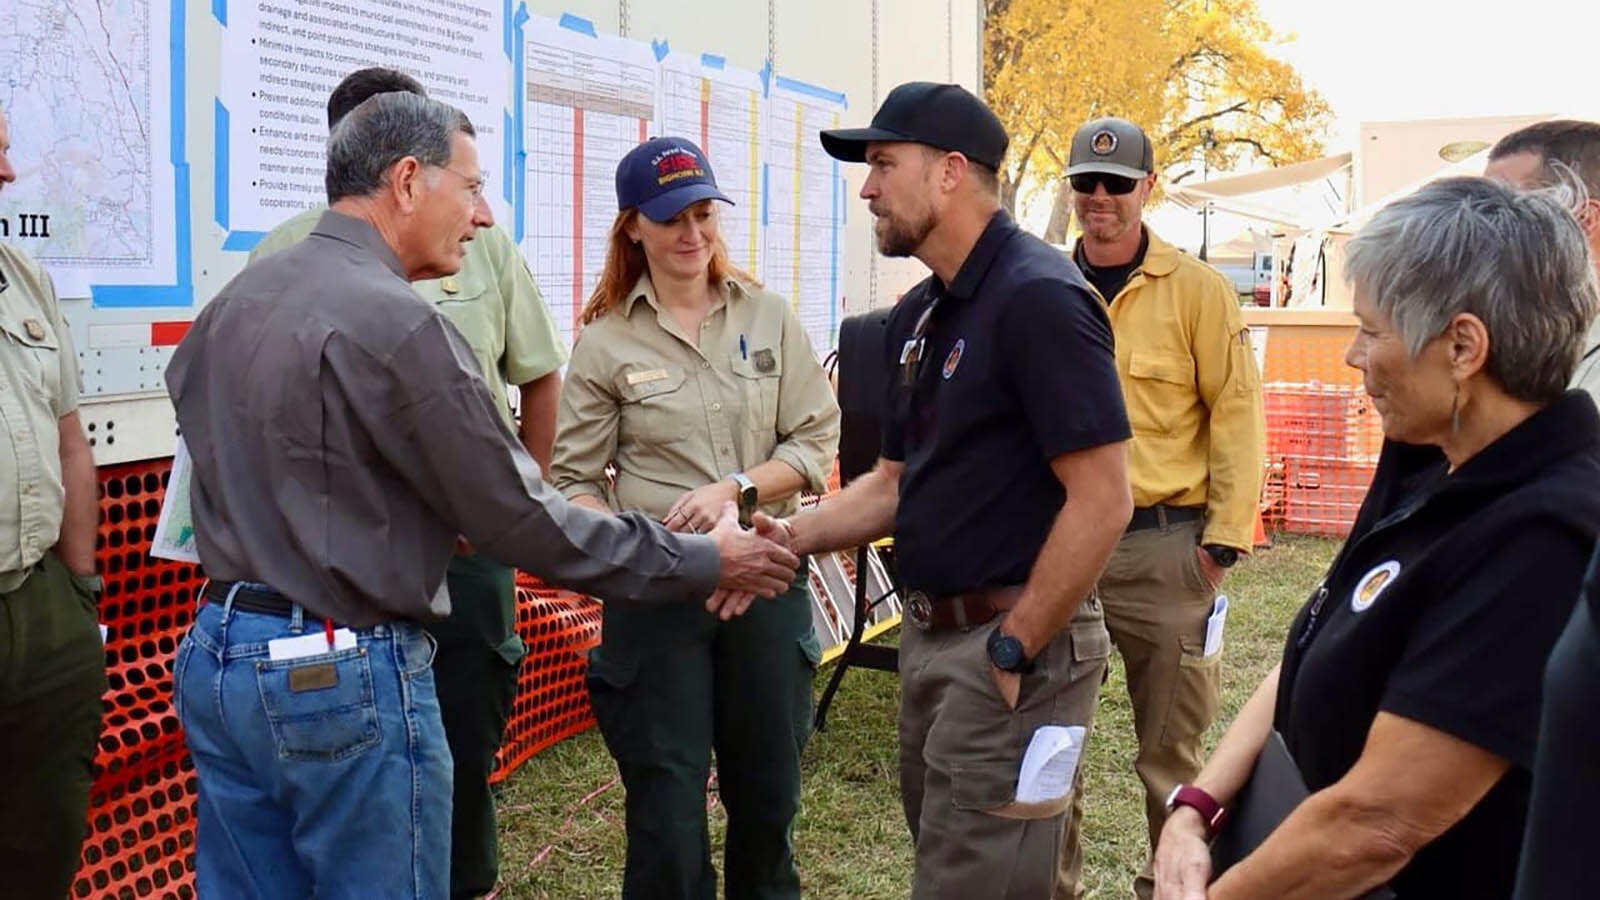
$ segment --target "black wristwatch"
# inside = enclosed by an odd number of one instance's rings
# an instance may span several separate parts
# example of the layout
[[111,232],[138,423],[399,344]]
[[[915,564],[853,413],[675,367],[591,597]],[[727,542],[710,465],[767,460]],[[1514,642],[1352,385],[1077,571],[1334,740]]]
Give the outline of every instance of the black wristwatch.
[[754,481],[742,472],[736,472],[729,476],[730,480],[734,481],[737,487],[737,499],[738,515],[740,524],[747,527],[751,526],[751,518],[757,507],[758,491]]
[[1024,674],[1032,673],[1035,667],[1033,661],[1027,658],[1020,640],[1003,632],[1000,628],[996,627],[991,632],[987,640],[987,650],[990,661],[997,668],[1003,671]]
[[1203,544],[1202,548],[1213,560],[1219,566],[1226,569],[1235,565],[1239,559],[1239,551],[1231,547],[1215,544]]

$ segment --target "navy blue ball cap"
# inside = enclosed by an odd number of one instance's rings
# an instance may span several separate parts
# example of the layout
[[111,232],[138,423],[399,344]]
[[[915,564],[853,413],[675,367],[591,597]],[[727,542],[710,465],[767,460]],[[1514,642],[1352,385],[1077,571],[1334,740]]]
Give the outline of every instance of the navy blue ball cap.
[[824,130],[820,135],[822,146],[830,156],[845,162],[864,162],[867,144],[871,142],[914,142],[950,152],[960,152],[968,158],[998,171],[1001,167],[1010,140],[1003,125],[993,111],[978,98],[959,85],[924,82],[910,82],[896,87],[886,97],[867,128]]
[[634,208],[651,221],[664,222],[671,220],[690,204],[709,199],[733,204],[717,187],[710,164],[699,147],[687,139],[676,137],[652,138],[634,148],[619,163],[615,178],[619,211]]

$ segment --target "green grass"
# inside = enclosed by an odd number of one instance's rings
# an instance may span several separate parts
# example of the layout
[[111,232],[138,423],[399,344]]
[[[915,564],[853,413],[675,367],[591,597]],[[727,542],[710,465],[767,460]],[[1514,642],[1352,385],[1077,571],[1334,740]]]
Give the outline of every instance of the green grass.
[[[830,712],[828,731],[813,735],[805,756],[803,805],[794,838],[806,896],[818,900],[870,900],[905,897],[909,891],[912,850],[898,801],[895,740],[896,681],[891,674],[859,670],[848,674]],[[503,897],[518,900],[574,900],[619,897],[623,858],[623,790],[597,732],[592,730],[539,754],[503,785],[499,811]],[[1286,626],[1331,559],[1335,542],[1280,536],[1275,547],[1239,565],[1225,587],[1231,599],[1221,712],[1207,739],[1212,744],[1266,672],[1279,658]],[[1086,753],[1085,890],[1088,898],[1125,898],[1146,854],[1141,788],[1132,768],[1134,745],[1130,712],[1120,662],[1114,660]],[[712,798],[713,858],[720,855],[724,819]],[[818,674],[818,693],[830,671]]]

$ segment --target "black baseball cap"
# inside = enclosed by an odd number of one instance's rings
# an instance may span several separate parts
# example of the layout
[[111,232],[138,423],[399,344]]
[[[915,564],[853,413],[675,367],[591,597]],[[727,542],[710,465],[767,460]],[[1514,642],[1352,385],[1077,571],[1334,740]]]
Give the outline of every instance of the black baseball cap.
[[821,132],[821,144],[830,156],[845,162],[864,162],[868,142],[916,142],[942,150],[961,153],[970,159],[996,170],[1000,168],[1010,140],[999,118],[979,99],[959,85],[924,82],[910,82],[896,87],[888,94],[867,128],[825,130]]
[[691,204],[708,199],[734,204],[717,187],[710,164],[699,147],[691,141],[677,137],[660,137],[646,141],[627,153],[618,164],[615,180],[619,211],[637,207],[642,215],[654,222],[668,222]]

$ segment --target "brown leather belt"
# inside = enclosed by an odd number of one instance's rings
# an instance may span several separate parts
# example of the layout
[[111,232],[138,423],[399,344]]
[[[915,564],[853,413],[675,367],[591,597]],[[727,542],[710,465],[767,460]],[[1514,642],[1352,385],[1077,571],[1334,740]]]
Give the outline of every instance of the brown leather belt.
[[[292,616],[294,604],[291,600],[274,590],[263,585],[242,584],[234,595],[232,608],[242,611],[281,616],[287,618]],[[224,604],[235,582],[212,580],[206,583],[203,596],[206,602],[219,605]],[[305,610],[302,615],[306,621],[321,623],[322,617]]]
[[1010,611],[1021,597],[1022,585],[983,589],[950,595],[931,594],[917,589],[908,592],[905,607],[907,619],[918,629],[929,632],[951,630],[967,631],[987,623],[1003,612]]

